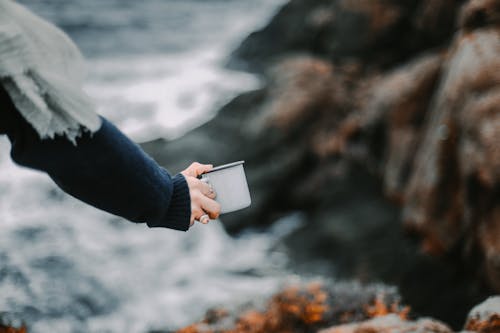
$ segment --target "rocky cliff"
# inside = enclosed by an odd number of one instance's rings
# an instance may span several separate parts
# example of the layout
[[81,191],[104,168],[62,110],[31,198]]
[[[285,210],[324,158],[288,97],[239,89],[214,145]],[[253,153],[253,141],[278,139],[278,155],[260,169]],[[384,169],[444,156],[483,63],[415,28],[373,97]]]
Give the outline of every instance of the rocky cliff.
[[179,170],[193,160],[217,164],[244,159],[254,202],[250,209],[220,218],[227,229],[234,233],[248,227],[264,227],[289,214],[300,212],[305,224],[284,241],[296,271],[327,274],[364,281],[382,280],[400,287],[403,297],[417,312],[434,315],[449,322],[460,323],[471,306],[487,295],[500,290],[500,0],[436,1],[291,0],[277,14],[267,27],[249,36],[233,54],[230,65],[260,73],[265,81],[264,88],[241,95],[224,107],[212,121],[173,142],[158,140],[144,144],[145,148],[171,170]]

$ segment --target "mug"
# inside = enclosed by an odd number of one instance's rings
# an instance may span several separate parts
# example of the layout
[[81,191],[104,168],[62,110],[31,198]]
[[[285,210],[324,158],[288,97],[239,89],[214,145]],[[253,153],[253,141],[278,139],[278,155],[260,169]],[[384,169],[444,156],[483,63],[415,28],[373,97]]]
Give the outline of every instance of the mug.
[[245,208],[251,205],[251,199],[249,190],[243,166],[244,160],[232,163],[215,167],[211,170],[201,175],[201,180],[212,186],[213,190],[216,192],[216,196],[215,200],[221,205],[221,214],[232,212]]

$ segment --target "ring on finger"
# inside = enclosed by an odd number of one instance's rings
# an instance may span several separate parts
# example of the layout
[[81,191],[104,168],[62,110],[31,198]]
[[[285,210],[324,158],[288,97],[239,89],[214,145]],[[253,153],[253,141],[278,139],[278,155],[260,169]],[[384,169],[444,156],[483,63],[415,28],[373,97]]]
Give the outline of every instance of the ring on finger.
[[204,215],[203,215],[199,218],[199,222],[203,224],[207,224],[210,220],[209,216],[206,214]]

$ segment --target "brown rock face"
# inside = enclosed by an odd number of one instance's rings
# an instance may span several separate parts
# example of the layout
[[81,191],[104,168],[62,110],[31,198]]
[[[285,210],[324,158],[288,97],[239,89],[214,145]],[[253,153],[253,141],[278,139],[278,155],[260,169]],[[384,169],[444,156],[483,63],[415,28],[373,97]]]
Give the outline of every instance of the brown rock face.
[[354,60],[390,68],[396,63],[406,61],[416,53],[433,48],[447,42],[455,27],[456,14],[462,2],[458,0],[433,0],[417,1],[381,0],[377,1],[351,0],[290,0],[280,11],[267,27],[250,35],[234,53],[238,60],[243,60],[252,68],[262,68],[290,53],[307,53],[329,59],[338,64],[348,60]]
[[[288,127],[300,126],[314,153],[323,158],[340,157],[350,159],[375,161],[375,167],[383,177],[385,194],[403,205],[403,220],[405,228],[421,237],[423,250],[434,255],[443,255],[459,247],[463,247],[462,256],[475,260],[472,254],[480,253],[479,266],[491,286],[500,291],[500,60],[500,29],[497,24],[500,13],[500,1],[470,1],[461,12],[461,30],[455,37],[446,53],[441,52],[422,56],[389,72],[365,72],[351,69],[363,67],[360,63],[333,67],[319,60],[285,61],[274,76],[293,75],[295,84],[279,85],[279,92],[273,99],[278,106],[267,111]],[[372,18],[370,31],[382,35],[390,16],[397,20],[398,9],[390,7],[390,1],[373,4],[356,1],[341,1],[344,10],[360,12]],[[323,68],[323,72],[312,74],[311,68]],[[305,131],[304,120],[313,129]],[[383,146],[372,146],[370,142],[381,142]],[[360,152],[359,138],[365,142]],[[275,79],[270,83],[272,87],[281,80]],[[421,19],[431,19],[424,15]]]
[[472,309],[468,316],[467,321],[465,325],[465,330],[481,333],[496,333],[500,332],[500,295],[495,297],[491,297],[484,302]]
[[[325,63],[321,65],[324,71],[313,75],[318,78],[316,90],[308,71],[296,71],[300,66],[292,61],[284,62],[292,70],[277,73],[294,73],[295,82],[305,82],[303,90],[300,85],[281,86],[282,92],[273,99],[279,102],[279,107],[269,111],[285,120],[288,127],[299,126],[304,129],[303,121],[307,118],[312,130],[303,131],[311,134],[312,152],[323,158],[339,157],[353,159],[375,161],[375,168],[383,175],[385,194],[403,205],[403,220],[405,228],[421,237],[423,250],[434,255],[442,255],[461,247],[463,257],[478,260],[473,255],[479,254],[479,270],[483,271],[489,284],[500,291],[500,61],[499,1],[471,1],[465,5],[460,15],[462,29],[455,37],[446,53],[436,53],[422,56],[389,72],[365,72],[358,70],[354,76],[350,66],[342,65],[334,68]],[[356,1],[341,1],[340,5],[347,11],[355,11],[371,18],[369,31],[381,35],[392,26],[391,20],[397,21],[401,8],[389,1],[375,4]],[[297,96],[308,103],[298,103],[288,96]],[[383,147],[370,146],[373,141],[381,142]],[[365,142],[360,154],[359,145],[360,139]],[[431,19],[424,15],[421,19]]]
[[492,285],[498,288],[500,270],[498,256],[498,238],[494,242],[491,235],[498,235],[500,221],[498,213],[500,206],[498,196],[500,185],[500,157],[498,147],[500,140],[500,31],[493,29],[470,32],[465,35],[458,36],[453,45],[431,108],[421,144],[416,155],[414,167],[408,186],[405,192],[404,214],[405,226],[423,235],[424,249],[432,253],[440,254],[455,247],[460,240],[466,237],[469,244],[476,243],[483,255],[488,276]]

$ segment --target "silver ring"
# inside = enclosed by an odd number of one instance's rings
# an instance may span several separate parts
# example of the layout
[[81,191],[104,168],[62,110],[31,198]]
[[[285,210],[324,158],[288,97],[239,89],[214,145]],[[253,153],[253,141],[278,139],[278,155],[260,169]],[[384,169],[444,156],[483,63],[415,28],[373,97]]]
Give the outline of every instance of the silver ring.
[[210,219],[208,215],[206,214],[204,215],[203,215],[199,218],[199,222],[203,224],[207,224],[208,223]]

